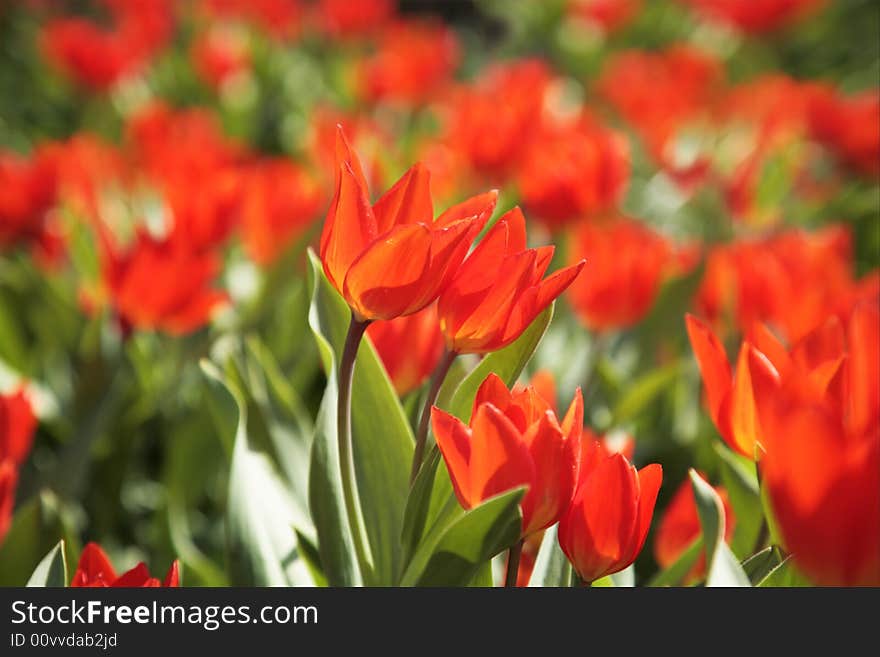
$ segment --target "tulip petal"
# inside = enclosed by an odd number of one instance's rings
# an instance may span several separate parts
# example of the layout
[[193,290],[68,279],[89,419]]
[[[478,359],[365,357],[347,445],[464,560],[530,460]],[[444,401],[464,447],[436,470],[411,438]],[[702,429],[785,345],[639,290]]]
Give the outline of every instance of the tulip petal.
[[635,549],[630,557],[634,560],[644,545],[651,523],[656,501],[662,481],[662,466],[655,463],[646,466],[638,471],[639,489],[638,520]]
[[363,319],[390,319],[422,309],[411,307],[413,298],[417,296],[425,283],[424,278],[430,266],[431,232],[424,224],[408,224],[396,226],[378,238],[363,251],[352,264],[344,280],[344,295],[350,306]]
[[[507,257],[495,271],[491,287],[462,295],[460,288],[450,295],[442,294],[438,307],[441,319],[441,327],[447,336],[454,336],[452,347],[455,351],[479,353],[487,343],[494,348],[501,348],[494,344],[495,339],[502,335],[513,305],[528,283],[535,256],[533,251],[526,251]],[[504,275],[498,276],[499,270]]]
[[114,569],[107,556],[98,544],[91,542],[84,547],[79,560],[76,572],[71,582],[71,587],[80,587],[94,585],[98,583],[108,586],[115,581],[117,577]]
[[545,528],[556,522],[568,506],[573,495],[576,482],[578,449],[571,450],[572,441],[567,439],[551,410],[547,410],[538,422],[534,423],[522,438],[528,447],[535,470],[535,484],[528,492],[522,502],[523,516],[523,535],[525,536]]
[[806,374],[826,365],[830,362],[839,362],[841,358],[846,352],[846,334],[840,321],[836,316],[832,316],[822,324],[799,340],[791,349],[791,359],[801,373]]
[[587,478],[581,473],[579,486],[568,512],[561,520],[558,533],[561,546],[582,579],[589,582],[625,568],[630,555],[638,520],[638,481],[635,471],[622,455],[616,454],[607,457],[597,453],[598,460]]
[[175,559],[170,566],[163,583],[164,587],[180,587],[179,561]]
[[791,358],[786,348],[772,332],[768,326],[762,322],[757,322],[752,328],[748,336],[748,341],[771,362],[777,372],[787,372],[791,365]]
[[535,467],[528,449],[514,425],[504,414],[491,404],[484,404],[478,408],[471,423],[472,433],[470,467],[470,484],[473,504],[521,485],[533,487],[535,479]]
[[420,162],[413,166],[387,191],[373,204],[373,209],[379,234],[385,233],[393,227],[398,225],[418,223],[430,224],[433,220],[433,205],[430,190],[430,173]]
[[717,427],[720,408],[725,397],[731,388],[732,377],[730,365],[727,360],[726,352],[718,339],[706,323],[692,315],[688,314],[686,318],[687,332],[698,363],[705,387],[707,400],[711,416]]
[[[560,426],[568,439],[579,443],[583,431],[584,419],[584,408],[582,392],[580,387],[577,387],[574,397]],[[578,444],[578,453],[580,453],[580,447]]]
[[335,193],[326,217],[320,243],[320,253],[325,273],[333,286],[341,291],[348,271],[354,262],[377,237],[376,221],[367,194],[367,190],[358,181],[358,177],[350,165],[343,163],[340,167]]
[[432,427],[436,442],[444,459],[456,496],[463,508],[469,509],[480,500],[473,500],[470,482],[471,438],[472,434],[470,429],[457,418],[446,412],[436,407],[432,407],[431,415]]
[[490,373],[479,387],[474,400],[471,417],[475,415],[477,408],[485,403],[490,403],[503,412],[505,412],[510,404],[512,397],[510,392],[507,387],[498,375],[493,372]]
[[848,425],[852,432],[859,433],[876,429],[880,412],[880,310],[876,304],[872,305],[862,303],[856,307],[850,319],[848,373],[849,392]]
[[155,580],[155,585],[152,584],[149,571],[145,563],[140,562],[133,568],[120,575],[112,584],[113,587],[135,587],[158,586],[158,580]]
[[739,352],[736,372],[733,382],[733,387],[728,397],[729,403],[724,405],[730,414],[727,424],[729,428],[729,434],[724,436],[734,449],[748,458],[755,458],[755,444],[761,442],[760,433],[760,425],[757,415],[749,368],[749,353],[752,348],[748,342],[743,342]]
[[430,265],[424,276],[424,284],[418,295],[414,297],[406,314],[425,307],[436,299],[439,294],[446,288],[467,254],[471,243],[481,229],[478,220],[463,220],[448,225],[444,228],[432,230],[431,237]]
[[475,196],[449,208],[439,215],[434,223],[434,228],[441,228],[462,219],[475,218],[480,224],[481,231],[494,211],[497,202],[498,190],[491,191]]

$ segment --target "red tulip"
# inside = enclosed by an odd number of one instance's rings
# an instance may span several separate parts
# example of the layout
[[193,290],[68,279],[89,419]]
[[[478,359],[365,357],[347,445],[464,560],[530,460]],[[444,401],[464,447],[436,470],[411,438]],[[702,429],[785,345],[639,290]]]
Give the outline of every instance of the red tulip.
[[[667,568],[677,561],[688,547],[702,534],[702,530],[690,480],[685,480],[668,504],[658,527],[654,541],[654,553],[656,561],[661,568]],[[730,541],[733,536],[736,520],[725,489],[721,487],[715,487],[716,492],[722,501],[725,519],[725,541]],[[701,551],[699,557],[683,580],[688,582],[700,579],[705,573],[706,564],[704,551]]]
[[339,127],[337,142],[337,171],[336,191],[326,218],[320,244],[320,252],[325,273],[332,284],[344,296],[358,320],[391,319],[417,312],[431,303],[445,288],[464,258],[473,240],[485,224],[495,206],[496,192],[491,192],[471,199],[449,209],[434,220],[428,171],[417,163],[374,204],[370,205],[366,183],[359,162]]
[[203,81],[215,90],[221,90],[225,82],[247,71],[250,66],[250,51],[245,36],[227,29],[220,29],[214,28],[199,36],[193,44],[190,53],[193,67]]
[[0,461],[0,545],[2,545],[4,539],[11,525],[18,478],[18,469],[12,461]]
[[34,243],[45,235],[48,214],[56,201],[56,173],[50,158],[46,157],[46,152],[39,151],[27,159],[10,152],[0,151],[0,249],[14,246],[20,243]]
[[377,51],[358,68],[357,75],[360,95],[369,101],[388,101],[409,104],[422,103],[434,96],[451,78],[459,59],[458,45],[455,33],[441,23],[413,21],[398,21],[388,26],[379,36]]
[[663,280],[674,264],[674,254],[670,243],[663,237],[639,222],[627,219],[618,219],[608,223],[584,223],[575,230],[571,251],[571,260],[586,259],[590,264],[590,275],[580,277],[572,286],[568,296],[572,305],[583,322],[592,330],[611,330],[629,327],[643,318],[653,305]]
[[854,263],[850,230],[838,225],[830,225],[818,231],[787,230],[759,240],[741,240],[715,248],[708,255],[705,275],[697,295],[696,305],[700,313],[716,325],[726,316],[732,316],[741,332],[748,332],[756,322],[766,322],[776,327],[789,342],[797,342],[832,313],[844,318],[860,299],[876,298],[880,280],[876,272],[858,281],[853,275]]
[[303,11],[302,0],[204,0],[202,4],[211,18],[222,20],[227,19],[243,20],[256,27],[276,39],[285,40],[294,37],[299,33],[303,17]]
[[15,467],[19,467],[24,461],[30,451],[37,424],[37,419],[24,389],[20,389],[15,392],[5,395],[0,395],[0,463],[10,461]]
[[392,0],[360,0],[356,3],[349,0],[319,0],[316,9],[319,15],[324,30],[336,37],[346,38],[368,34],[383,26],[394,15],[395,7]]
[[832,89],[822,88],[813,97],[810,108],[810,129],[816,139],[831,148],[842,162],[857,171],[875,178],[880,174],[880,123],[877,119],[880,114],[880,90],[875,89],[866,91],[856,95],[847,97]]
[[107,556],[98,544],[90,542],[84,548],[70,586],[75,587],[179,587],[179,565],[177,560],[173,561],[165,578],[162,582],[156,578],[151,577],[149,571],[144,563],[140,563],[130,570],[118,576],[115,571]]
[[443,337],[438,326],[436,306],[432,305],[417,313],[387,321],[377,321],[370,324],[366,331],[384,366],[398,394],[402,396],[420,386],[435,369],[443,351]]
[[705,387],[707,404],[713,421],[720,434],[731,448],[750,459],[757,459],[756,449],[762,442],[748,366],[749,343],[743,343],[738,356],[736,375],[732,373],[724,347],[706,323],[691,315],[686,315],[686,322],[689,338],[697,360]]
[[575,494],[570,506],[561,518],[558,531],[559,544],[581,579],[588,583],[624,569],[633,563],[645,543],[662,477],[661,465],[651,464],[638,471],[619,453],[610,455],[594,441],[582,465]]
[[573,124],[549,125],[542,129],[520,162],[517,179],[524,206],[551,228],[558,228],[571,221],[611,210],[623,195],[629,174],[629,159],[628,144],[622,136],[603,127],[586,115]]
[[123,77],[138,72],[169,39],[173,29],[172,7],[170,2],[158,0],[154,2],[121,2],[114,0],[103,0],[112,17],[112,26],[106,27],[82,18],[64,18],[51,21],[43,28],[42,41],[47,57],[59,68],[78,83],[98,91],[106,90]]
[[568,0],[568,12],[600,27],[606,33],[614,32],[629,23],[641,9],[641,0]]
[[196,253],[180,241],[169,238],[158,240],[140,231],[133,244],[126,251],[120,251],[107,238],[104,243],[104,281],[113,306],[124,328],[159,330],[174,335],[189,333],[205,325],[213,313],[227,298],[225,293],[211,287],[211,283],[218,273],[220,265],[218,258],[212,253]]
[[688,46],[676,45],[662,52],[652,53],[636,51],[627,51],[613,56],[605,67],[597,83],[598,91],[623,117],[636,128],[654,158],[663,164],[669,161],[668,147],[680,129],[706,112],[722,77],[722,68],[719,62],[707,54]]
[[[761,462],[762,485],[766,489],[782,540],[800,570],[816,584],[833,586],[880,585],[880,405],[880,309],[876,302],[859,305],[849,320],[845,351],[830,340],[821,341],[801,359],[794,358],[781,369],[774,368],[765,354],[753,349],[749,362],[761,422],[766,453]],[[821,376],[805,371],[798,361],[817,356],[826,363]],[[837,351],[837,358],[822,357],[823,350]]]
[[758,2],[751,0],[680,0],[690,5],[710,19],[729,24],[745,32],[752,33],[761,33],[777,29],[820,7],[824,0],[762,0]]
[[475,84],[455,89],[447,109],[448,115],[448,139],[454,151],[462,154],[476,172],[497,184],[505,181],[515,170],[532,140],[534,127],[542,122],[545,96],[553,77],[545,62],[539,59],[527,59],[489,67]]
[[526,537],[555,523],[570,502],[577,477],[583,416],[583,400],[578,390],[561,424],[547,403],[531,387],[520,393],[511,394],[501,380],[491,373],[477,391],[469,426],[437,407],[432,408],[432,427],[439,447],[447,466],[457,498],[466,510],[489,498],[522,485],[529,487],[521,503],[523,517],[522,536]]
[[319,213],[322,201],[319,184],[306,170],[287,160],[278,158],[261,161],[249,171],[243,181],[242,214],[242,238],[246,251],[258,263],[264,265],[273,263],[286,247],[300,239]]
[[583,267],[584,261],[565,268],[542,280],[552,258],[554,250],[553,246],[528,249],[526,245],[525,219],[519,208],[514,208],[499,219],[457,271],[446,291],[441,294],[438,305],[440,324],[450,350],[457,353],[485,353],[500,349],[514,341],[543,310],[571,284]]

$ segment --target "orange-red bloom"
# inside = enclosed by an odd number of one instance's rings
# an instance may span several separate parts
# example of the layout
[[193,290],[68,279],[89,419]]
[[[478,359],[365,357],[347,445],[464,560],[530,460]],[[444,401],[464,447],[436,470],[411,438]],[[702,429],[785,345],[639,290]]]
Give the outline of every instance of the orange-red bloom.
[[811,132],[816,139],[830,148],[842,162],[856,171],[876,178],[880,172],[880,89],[868,90],[853,96],[846,97],[829,88],[823,88],[816,93],[811,102],[809,115]]
[[[789,360],[777,355],[775,363],[769,353],[752,350],[749,361],[766,451],[761,463],[762,484],[766,489],[783,542],[802,572],[818,585],[880,585],[880,309],[876,302],[859,304],[850,317],[844,346],[839,336],[819,340],[799,358],[793,354]],[[804,361],[825,363],[805,372]]]
[[279,40],[289,39],[297,35],[300,29],[303,16],[302,0],[202,0],[203,9],[210,17],[225,19],[235,19],[247,22],[257,27],[267,34]]
[[249,170],[243,181],[242,216],[242,236],[247,253],[259,264],[268,264],[274,261],[283,250],[297,240],[316,218],[321,208],[322,198],[320,186],[307,170],[286,159],[278,158],[261,160]]
[[15,392],[5,395],[0,395],[0,462],[9,461],[17,467],[22,464],[30,450],[37,424],[37,420],[28,397],[22,387]]
[[443,350],[443,337],[438,325],[436,305],[431,305],[417,313],[387,321],[378,321],[371,323],[367,330],[367,334],[376,350],[398,394],[403,395],[415,389],[425,381],[437,365]]
[[583,322],[593,330],[609,330],[625,328],[640,321],[653,305],[664,277],[675,263],[672,245],[662,236],[640,222],[623,217],[607,223],[586,222],[575,230],[570,253],[572,261],[583,259],[590,263],[589,275],[580,276],[569,290],[569,300]]
[[223,135],[215,117],[203,110],[195,109],[176,111],[162,104],[153,104],[134,116],[128,127],[129,136],[137,159],[151,182],[162,194],[169,213],[168,226],[175,236],[197,251],[220,245],[230,236],[240,217],[243,177],[241,148]]
[[484,225],[494,208],[496,193],[492,192],[475,197],[449,209],[434,220],[428,172],[420,163],[413,166],[374,204],[370,204],[366,182],[359,161],[340,128],[337,140],[337,173],[336,190],[325,221],[320,243],[320,253],[324,270],[330,282],[345,298],[359,320],[391,319],[415,313],[430,304],[445,288],[467,253],[471,243]]
[[29,158],[25,158],[10,152],[0,150],[0,250],[21,243],[31,243],[39,240],[45,235],[47,215],[56,201],[56,172],[49,157],[42,151],[36,153]]
[[494,183],[501,183],[514,173],[534,135],[534,128],[542,122],[544,100],[552,78],[551,72],[543,61],[538,59],[526,59],[503,65],[493,65],[472,85],[459,88],[452,94],[448,109],[448,139],[454,151],[462,153],[476,172]]
[[383,26],[390,19],[394,16],[395,4],[392,0],[360,0],[356,2],[349,0],[318,0],[316,9],[322,26],[325,31],[334,36],[345,38],[368,34]]
[[212,253],[197,253],[179,241],[169,238],[158,240],[140,230],[132,245],[125,251],[118,250],[105,231],[103,246],[103,277],[111,302],[124,330],[133,328],[162,331],[175,335],[190,333],[207,324],[212,314],[227,298],[225,293],[210,287],[220,268],[219,259]]
[[226,81],[248,70],[250,63],[250,50],[245,36],[230,29],[222,28],[213,28],[200,35],[192,45],[190,55],[194,68],[203,81],[215,90],[219,90]]
[[360,93],[368,101],[390,101],[404,103],[422,103],[434,96],[451,78],[459,59],[458,46],[454,32],[440,23],[407,21],[399,21],[386,28],[379,38],[378,51],[363,63],[357,71]]
[[[665,569],[675,563],[689,546],[702,534],[701,526],[690,480],[686,479],[670,501],[658,526],[654,540],[654,555],[659,566]],[[721,487],[715,487],[716,492],[722,501],[725,519],[725,541],[730,541],[733,536],[736,520],[725,489]],[[684,579],[687,582],[700,579],[706,572],[705,552],[701,550],[700,555]]]
[[447,466],[457,498],[466,510],[489,498],[522,485],[529,486],[521,504],[523,518],[522,533],[524,537],[548,527],[556,522],[571,500],[578,472],[583,415],[583,402],[579,388],[561,424],[548,403],[531,388],[512,394],[495,374],[490,374],[477,391],[469,426],[437,407],[432,407],[432,427],[439,447]]
[[621,28],[631,21],[641,8],[641,0],[568,0],[568,12],[598,26],[605,32],[609,33]]
[[859,300],[877,298],[880,280],[876,272],[860,280],[854,279],[851,237],[848,229],[839,225],[830,225],[818,231],[788,230],[757,240],[741,240],[714,248],[708,255],[705,275],[697,294],[696,305],[699,313],[718,327],[723,317],[732,316],[741,332],[748,332],[757,321],[769,323],[791,343],[798,341],[832,313],[844,318]]
[[756,448],[762,442],[748,367],[749,343],[743,343],[738,356],[736,375],[732,373],[724,347],[708,325],[701,320],[688,314],[686,318],[687,331],[700,369],[706,392],[706,400],[711,417],[718,431],[731,448],[750,459],[757,459]]
[[752,33],[760,33],[775,30],[798,19],[819,7],[825,0],[739,0],[682,0],[703,14],[708,18],[731,25],[745,32]]
[[457,271],[446,291],[441,294],[438,305],[440,324],[450,350],[459,353],[484,353],[500,349],[514,341],[543,310],[572,283],[584,265],[583,261],[563,269],[542,280],[552,258],[554,246],[527,249],[525,219],[519,208],[514,208],[499,219]]
[[561,518],[558,531],[559,544],[581,579],[587,583],[624,569],[633,563],[645,543],[662,477],[662,470],[660,464],[651,464],[638,471],[621,453],[610,454],[597,442],[590,442],[583,456],[577,488],[570,506]]
[[37,422],[29,400],[23,388],[9,394],[0,396],[0,543],[1,545],[11,523],[18,477],[18,470],[30,451]]
[[614,56],[605,67],[597,84],[597,90],[621,115],[637,129],[653,157],[661,163],[669,162],[668,146],[681,128],[707,111],[722,77],[722,69],[720,63],[707,54],[687,46],[678,45],[659,53],[628,51]]
[[550,227],[557,228],[573,220],[606,211],[614,207],[622,196],[629,174],[629,156],[627,143],[622,136],[603,127],[590,117],[584,116],[575,124],[545,126],[528,149],[519,165],[517,180],[524,206]]
[[179,587],[179,565],[177,560],[173,561],[163,582],[151,576],[146,565],[142,562],[133,568],[118,576],[109,559],[100,546],[93,542],[89,542],[84,548],[70,586],[75,587],[128,587],[132,588],[155,587]]
[[112,25],[109,29],[87,19],[73,17],[54,20],[46,25],[41,35],[43,47],[49,60],[78,83],[98,91],[104,91],[125,76],[139,71],[170,38],[173,28],[172,4],[163,0],[151,2],[132,2],[125,0],[103,0],[112,17]]
[[1,546],[9,529],[11,524],[15,499],[15,492],[17,487],[18,477],[18,470],[11,461],[0,461],[0,544]]

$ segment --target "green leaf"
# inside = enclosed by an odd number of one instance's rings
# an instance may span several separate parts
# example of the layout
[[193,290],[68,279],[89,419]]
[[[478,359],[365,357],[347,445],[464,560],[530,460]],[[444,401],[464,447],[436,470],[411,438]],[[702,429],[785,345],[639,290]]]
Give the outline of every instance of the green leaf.
[[553,525],[545,531],[535,562],[529,582],[529,587],[570,587],[572,579],[572,568],[567,558],[560,547],[558,542],[557,525]]
[[408,496],[401,539],[404,553],[404,563],[407,563],[414,552],[423,534],[431,503],[431,496],[441,456],[438,449],[432,449],[419,471]]
[[400,582],[404,586],[463,586],[471,582],[485,563],[518,540],[520,535],[522,519],[519,503],[525,492],[525,487],[520,487],[489,499],[473,509],[462,513],[441,532],[430,540],[423,541]]
[[469,421],[474,398],[479,387],[490,373],[495,373],[509,386],[514,384],[540,342],[552,319],[555,302],[541,312],[517,340],[503,349],[488,355],[461,381],[453,395],[447,411],[465,422]]
[[762,587],[809,587],[813,585],[799,572],[794,563],[791,556],[789,555],[762,579],[755,586]]
[[719,443],[715,443],[715,450],[720,458],[721,466],[720,471],[722,483],[727,491],[736,521],[736,526],[731,544],[731,548],[736,555],[748,556],[753,549],[763,522],[763,512],[758,487],[757,478],[754,471],[754,463],[734,453]]
[[677,560],[666,569],[657,574],[649,581],[648,586],[655,587],[680,586],[698,559],[703,549],[703,541],[701,537],[697,537],[688,548],[683,551]]
[[25,586],[28,574],[33,572],[38,566],[42,555],[47,554],[58,542],[60,538],[68,536],[62,517],[62,513],[58,498],[50,491],[43,491],[20,506],[13,518],[12,523],[0,547],[0,586]]
[[[365,339],[360,346],[355,367],[352,396],[352,439],[358,497],[372,559],[372,572],[362,574],[364,583],[370,585],[392,585],[403,569],[403,549],[401,542],[414,441],[411,429],[392,385],[371,344]],[[327,280],[317,256],[309,251],[312,297],[309,320],[328,379],[313,447],[310,477],[310,497],[325,574],[331,584],[353,585],[357,580],[350,558],[350,531],[342,497],[338,459],[336,427],[337,371],[350,319],[350,311],[346,303]]]
[[680,374],[681,367],[680,363],[674,363],[660,369],[655,369],[642,376],[629,386],[613,408],[610,426],[619,426],[636,416],[674,382]]
[[230,581],[234,585],[265,586],[307,585],[313,583],[306,566],[299,557],[296,536],[291,526],[296,524],[299,518],[286,481],[273,455],[265,424],[254,406],[247,403],[245,394],[229,377],[223,378],[212,364],[202,361],[202,369],[208,376],[216,378],[225,385],[227,394],[225,416],[229,416],[236,409],[237,419],[229,478],[226,521]]
[[703,533],[707,567],[706,586],[737,587],[750,587],[749,580],[733,553],[724,541],[725,527],[725,519],[722,501],[712,487],[700,477],[692,468],[689,472],[701,526]]
[[757,586],[762,581],[781,564],[785,561],[785,557],[779,548],[775,546],[769,546],[747,559],[742,564],[743,569],[753,586]]
[[68,582],[68,571],[66,558],[64,541],[60,540],[55,546],[43,559],[36,567],[27,583],[26,587],[66,587]]

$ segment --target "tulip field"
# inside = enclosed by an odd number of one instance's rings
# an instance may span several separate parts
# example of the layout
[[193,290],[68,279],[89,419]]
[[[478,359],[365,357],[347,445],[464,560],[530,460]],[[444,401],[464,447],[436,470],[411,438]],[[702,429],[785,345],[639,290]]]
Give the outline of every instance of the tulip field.
[[379,586],[505,587],[880,586],[880,8],[865,0],[0,0],[0,585],[72,587]]

